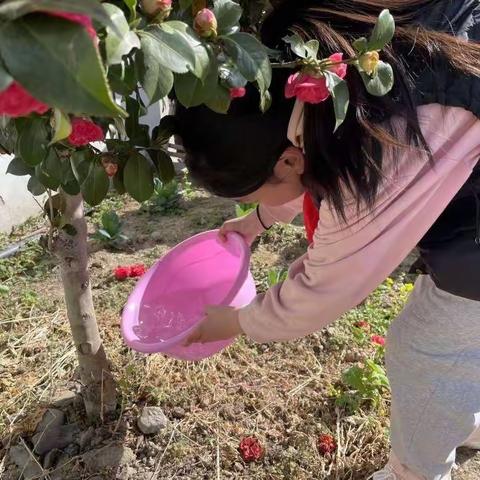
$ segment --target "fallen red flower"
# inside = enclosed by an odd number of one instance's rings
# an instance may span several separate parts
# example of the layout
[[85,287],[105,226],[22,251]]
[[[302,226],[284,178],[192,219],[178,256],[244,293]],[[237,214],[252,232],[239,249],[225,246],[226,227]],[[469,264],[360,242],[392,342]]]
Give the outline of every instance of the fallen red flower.
[[385,344],[385,339],[383,336],[377,335],[372,335],[371,339],[372,343],[382,346],[386,345]]
[[240,442],[239,449],[242,459],[246,462],[252,462],[261,459],[264,453],[264,450],[259,441],[256,437],[246,437]]
[[140,277],[144,275],[146,271],[145,265],[141,264],[135,264],[137,265],[132,265],[130,268],[130,272],[129,276],[133,278],[138,277]]
[[328,434],[321,434],[318,438],[317,445],[319,452],[323,455],[328,455],[332,453],[336,450],[336,444],[334,439],[332,435]]
[[120,266],[116,268],[115,267],[114,274],[115,278],[120,281],[122,281],[129,277],[131,275],[131,271],[130,267]]

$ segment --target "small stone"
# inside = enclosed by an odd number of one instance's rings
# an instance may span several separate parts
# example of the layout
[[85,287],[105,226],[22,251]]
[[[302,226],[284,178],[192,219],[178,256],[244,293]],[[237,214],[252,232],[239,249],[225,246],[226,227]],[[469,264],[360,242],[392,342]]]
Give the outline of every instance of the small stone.
[[239,462],[235,462],[234,466],[235,470],[239,471],[243,471],[244,470],[244,466]]
[[103,468],[120,467],[132,463],[135,459],[134,452],[129,448],[122,445],[111,445],[85,453],[82,458],[88,471],[97,472]]
[[74,424],[70,425],[66,425],[51,427],[33,436],[32,441],[34,445],[34,450],[37,454],[42,455],[56,448],[61,450],[74,441],[74,437],[78,432],[78,426]]
[[121,470],[117,475],[115,479],[116,480],[137,480],[138,478],[135,468],[128,466],[127,466]]
[[166,428],[168,425],[168,419],[165,415],[160,407],[144,407],[141,414],[138,419],[137,422],[138,427],[142,433],[147,434],[155,434]]
[[76,393],[66,389],[60,389],[55,395],[51,403],[54,406],[60,408],[64,408],[72,404],[77,396]]
[[172,410],[172,414],[174,418],[179,419],[181,419],[185,417],[186,413],[185,409],[181,407],[177,406]]
[[57,449],[53,449],[45,455],[43,462],[43,467],[48,470],[49,469],[53,467],[55,463],[62,453],[61,451]]
[[10,459],[18,466],[23,475],[24,480],[30,480],[39,477],[43,474],[43,469],[27,450],[24,446],[19,444],[11,448],[9,452]]
[[74,443],[72,443],[66,447],[64,451],[65,451],[65,453],[72,457],[78,455],[80,449],[78,445]]
[[44,431],[49,428],[57,427],[63,425],[65,420],[65,416],[64,412],[58,409],[48,409],[43,416],[42,419],[37,426],[35,433],[40,433]]
[[95,433],[95,429],[91,426],[85,431],[81,432],[79,439],[79,445],[81,450],[85,450],[91,443],[94,437]]

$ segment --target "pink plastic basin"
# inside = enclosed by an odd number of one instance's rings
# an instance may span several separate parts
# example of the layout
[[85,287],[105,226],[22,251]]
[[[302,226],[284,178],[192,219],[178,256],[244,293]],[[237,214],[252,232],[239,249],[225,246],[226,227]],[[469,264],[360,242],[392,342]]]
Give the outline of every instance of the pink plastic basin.
[[249,269],[250,251],[248,246],[240,235],[233,233],[229,234],[227,242],[221,243],[218,239],[218,231],[209,231],[187,239],[172,249],[151,268],[140,280],[128,300],[123,312],[121,329],[126,344],[135,350],[145,353],[163,353],[178,359],[189,360],[199,360],[213,355],[232,343],[233,339],[183,347],[181,343],[204,317],[205,309],[207,305],[219,305],[241,307],[251,302],[256,294],[255,285]]

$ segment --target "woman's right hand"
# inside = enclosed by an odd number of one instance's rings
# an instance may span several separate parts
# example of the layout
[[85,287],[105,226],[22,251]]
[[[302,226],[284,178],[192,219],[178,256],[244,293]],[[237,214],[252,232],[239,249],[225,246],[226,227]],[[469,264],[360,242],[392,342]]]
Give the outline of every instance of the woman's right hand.
[[219,239],[225,243],[227,234],[230,232],[235,232],[241,235],[250,246],[259,234],[263,232],[264,230],[258,218],[256,211],[254,209],[252,212],[242,217],[232,219],[225,222],[219,230]]

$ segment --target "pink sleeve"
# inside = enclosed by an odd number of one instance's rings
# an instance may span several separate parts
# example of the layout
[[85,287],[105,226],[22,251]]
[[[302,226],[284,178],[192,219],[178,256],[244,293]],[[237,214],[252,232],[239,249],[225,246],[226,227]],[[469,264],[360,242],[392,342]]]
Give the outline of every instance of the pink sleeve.
[[298,215],[303,211],[303,194],[301,196],[294,200],[282,205],[273,207],[272,206],[260,205],[260,215],[264,224],[269,227],[278,222],[283,223],[291,223],[295,218]]
[[240,323],[245,333],[254,340],[260,342],[287,340],[304,336],[322,328],[362,301],[394,270],[415,246],[438,217],[469,176],[480,155],[480,121],[472,114],[460,108],[447,108],[434,104],[418,108],[422,130],[434,156],[435,167],[431,167],[427,157],[414,150],[406,151],[398,160],[398,167],[394,173],[387,173],[387,180],[380,191],[373,211],[362,207],[359,213],[352,201],[346,204],[347,223],[341,223],[325,201],[321,204],[319,225],[315,235],[314,244],[305,255],[291,265],[287,279],[256,298],[251,304],[240,310]]

